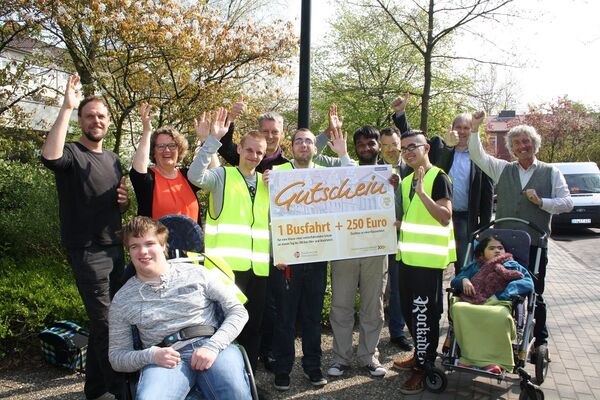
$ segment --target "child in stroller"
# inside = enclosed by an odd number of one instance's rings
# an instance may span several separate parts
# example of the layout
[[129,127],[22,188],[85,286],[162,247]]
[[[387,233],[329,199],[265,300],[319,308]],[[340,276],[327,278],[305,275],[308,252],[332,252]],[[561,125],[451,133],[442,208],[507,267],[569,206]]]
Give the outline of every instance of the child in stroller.
[[454,301],[451,307],[451,315],[454,322],[454,332],[461,351],[460,363],[482,368],[491,372],[500,373],[502,369],[512,371],[514,367],[513,349],[512,344],[516,334],[513,320],[511,316],[511,299],[517,296],[525,296],[533,292],[533,281],[528,271],[512,258],[512,254],[505,252],[505,247],[501,241],[491,236],[483,239],[479,242],[474,251],[475,260],[460,272],[451,282],[451,286],[459,295],[459,301]]

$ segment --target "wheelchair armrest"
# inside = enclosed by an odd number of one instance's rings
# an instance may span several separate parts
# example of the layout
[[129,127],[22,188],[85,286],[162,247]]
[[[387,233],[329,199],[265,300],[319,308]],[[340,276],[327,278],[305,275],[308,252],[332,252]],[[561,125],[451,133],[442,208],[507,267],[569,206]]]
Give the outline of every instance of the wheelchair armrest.
[[449,293],[456,294],[461,292],[451,287],[447,287],[449,288],[446,288],[446,292]]

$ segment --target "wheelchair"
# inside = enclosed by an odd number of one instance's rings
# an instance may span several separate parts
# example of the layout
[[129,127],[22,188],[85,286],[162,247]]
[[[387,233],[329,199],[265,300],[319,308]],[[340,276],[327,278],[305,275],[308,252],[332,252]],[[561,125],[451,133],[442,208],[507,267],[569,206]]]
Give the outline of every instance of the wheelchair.
[[[202,229],[198,224],[187,216],[172,214],[158,219],[169,229],[167,252],[167,258],[169,262],[188,263],[198,264],[199,268],[218,269],[222,277],[233,282],[234,278],[233,272],[225,260],[216,257],[203,255],[204,241]],[[248,379],[253,400],[258,400],[256,384],[248,356],[243,346],[234,343],[241,352],[244,362],[246,375]],[[130,400],[135,399],[139,377],[139,372],[126,374],[126,388],[125,399]],[[136,327],[132,325],[131,329],[135,350],[142,350],[142,344]],[[200,391],[193,387],[185,400],[200,400],[204,399]],[[131,263],[126,268],[123,279],[122,284],[135,274],[135,269]],[[219,305],[215,303],[215,311],[220,322],[224,319],[224,315]],[[233,284],[233,290],[240,290]]]
[[[534,289],[532,292],[524,296],[514,296],[511,300],[511,314],[514,326],[515,338],[512,342],[512,354],[514,365],[512,371],[507,371],[519,376],[521,389],[520,400],[533,399],[544,399],[544,394],[539,385],[543,382],[547,374],[549,359],[547,350],[542,354],[534,354],[533,349],[534,339],[533,334],[535,322],[536,293]],[[512,253],[514,259],[531,272],[533,279],[537,279],[541,251],[540,246],[547,237],[546,233],[534,224],[520,218],[502,218],[491,222],[473,233],[467,251],[468,256],[463,265],[468,265],[472,258],[474,240],[492,236],[502,241],[505,245],[506,251]],[[506,370],[492,371],[472,366],[462,365],[459,361],[462,353],[456,338],[456,327],[451,314],[455,291],[451,288],[447,288],[448,306],[448,318],[449,324],[448,333],[440,354],[442,367],[447,371],[451,372],[456,370],[494,378],[500,382],[505,379]],[[531,238],[527,232],[520,230],[490,228],[495,225],[507,221],[525,225],[540,233],[540,239],[538,243],[538,251],[533,268],[529,267],[529,257]],[[447,378],[441,370],[435,368],[425,380],[425,386],[429,392],[440,393],[445,390],[447,383]],[[532,378],[525,370],[526,363],[535,364],[535,384]]]

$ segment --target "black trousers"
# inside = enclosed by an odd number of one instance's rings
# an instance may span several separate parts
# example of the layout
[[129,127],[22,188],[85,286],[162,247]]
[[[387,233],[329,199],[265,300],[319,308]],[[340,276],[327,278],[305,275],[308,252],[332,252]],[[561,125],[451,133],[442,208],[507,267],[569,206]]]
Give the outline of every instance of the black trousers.
[[124,377],[112,369],[108,359],[108,308],[112,298],[120,286],[124,267],[124,257],[122,245],[104,246],[93,244],[88,247],[67,249],[68,259],[81,297],[90,321],[89,329],[90,333],[86,361],[86,379],[84,387],[84,392],[87,399],[94,399],[109,391],[120,398],[125,391]]
[[249,320],[236,340],[244,347],[248,355],[253,371],[256,371],[260,345],[262,321],[265,306],[267,282],[268,278],[255,275],[253,271],[234,271],[235,275],[235,283],[248,299],[245,307],[249,315]]
[[[547,248],[541,248],[540,262],[539,266],[538,275],[533,277],[536,296],[536,307],[534,317],[536,321],[534,328],[535,346],[547,343],[548,333],[546,323],[547,311],[545,302],[543,297],[543,293],[545,288],[545,279],[547,263],[548,263]],[[531,246],[530,249],[529,269],[533,276],[537,250],[538,246]]]
[[426,362],[434,362],[437,355],[437,347],[439,339],[439,323],[443,309],[442,281],[443,277],[443,269],[438,269],[410,266],[399,261],[399,272],[400,302],[405,321],[415,343],[415,353],[418,366],[422,368]]

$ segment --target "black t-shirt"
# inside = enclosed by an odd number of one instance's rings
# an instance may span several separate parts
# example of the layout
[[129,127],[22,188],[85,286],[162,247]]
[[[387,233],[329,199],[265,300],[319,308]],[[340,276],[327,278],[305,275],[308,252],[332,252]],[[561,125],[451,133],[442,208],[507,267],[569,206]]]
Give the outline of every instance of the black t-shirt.
[[47,160],[42,157],[42,161],[45,166],[54,172],[59,200],[59,213],[62,242],[68,248],[86,247],[92,244],[107,245],[120,244],[121,216],[117,200],[117,188],[122,175],[121,166],[117,155],[105,149],[102,153],[96,153],[89,150],[79,142],[65,144],[62,157],[56,160]]

